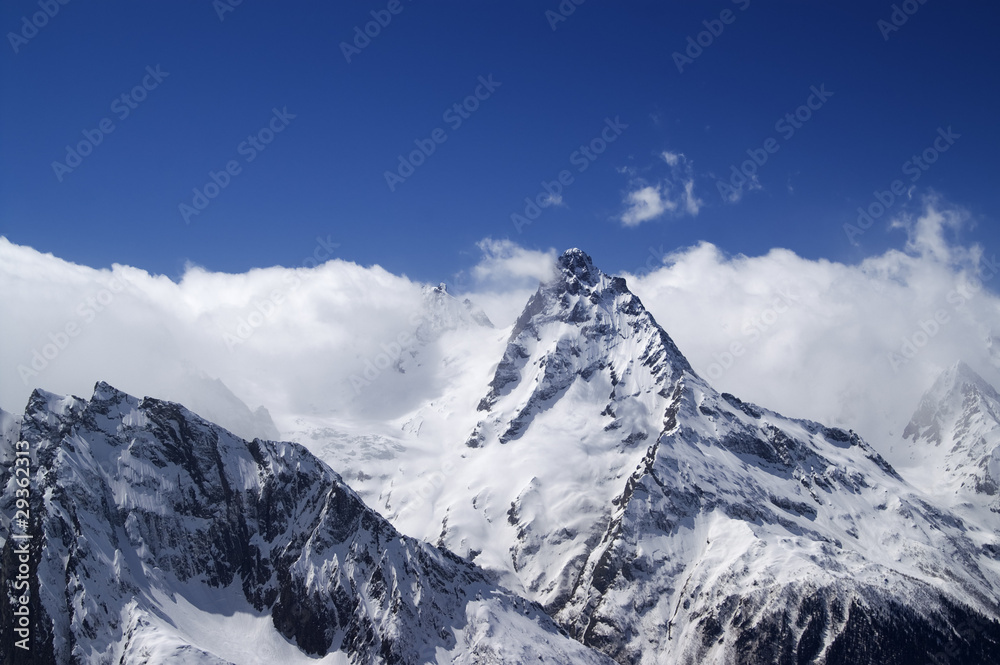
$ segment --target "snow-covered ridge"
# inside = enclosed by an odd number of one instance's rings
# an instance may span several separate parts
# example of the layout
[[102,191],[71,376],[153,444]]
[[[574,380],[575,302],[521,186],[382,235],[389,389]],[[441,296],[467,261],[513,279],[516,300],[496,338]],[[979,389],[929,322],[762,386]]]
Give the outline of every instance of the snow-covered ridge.
[[[137,399],[99,382],[90,401],[34,392],[15,436],[32,450],[32,569],[39,584],[31,605],[34,629],[32,649],[38,662],[317,662],[373,663],[474,662],[519,663],[530,661],[608,663],[607,659],[562,635],[540,608],[496,586],[488,575],[451,554],[403,536],[359,499],[337,474],[297,444],[242,440],[173,403],[148,398]],[[5,521],[14,513],[12,464],[0,471]],[[241,644],[224,633],[203,629],[206,624],[252,631]],[[12,616],[4,612],[1,629],[10,636]],[[14,538],[3,543],[5,557],[13,556]],[[10,457],[9,437],[4,446],[4,458]]]

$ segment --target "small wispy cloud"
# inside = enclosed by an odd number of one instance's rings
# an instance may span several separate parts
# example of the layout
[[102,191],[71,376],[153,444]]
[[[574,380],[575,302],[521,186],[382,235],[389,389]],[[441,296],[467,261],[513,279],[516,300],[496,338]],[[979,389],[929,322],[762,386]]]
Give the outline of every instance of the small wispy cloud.
[[694,195],[694,184],[693,180],[687,180],[684,184],[684,194],[683,199],[686,212],[694,217],[700,212],[700,208],[703,202]]
[[692,164],[683,153],[664,151],[659,155],[669,169],[669,175],[658,182],[651,183],[637,176],[634,169],[618,170],[630,176],[629,189],[626,193],[623,202],[626,207],[618,218],[625,227],[634,227],[644,222],[654,220],[666,215],[677,216],[688,215],[697,217],[704,202],[696,196]]
[[555,194],[549,193],[544,196],[541,203],[542,207],[548,207],[550,206],[561,207],[565,206],[564,199],[560,194]]
[[902,213],[891,221],[889,229],[904,229],[907,234],[906,252],[929,257],[942,262],[950,262],[962,260],[968,260],[968,256],[956,256],[956,251],[946,238],[946,232],[955,231],[970,223],[971,215],[967,210],[958,206],[944,207],[939,195],[932,193],[924,198],[924,207],[921,214]]
[[672,166],[676,166],[679,162],[683,155],[666,151],[665,151],[660,155],[668,165]]
[[643,222],[658,218],[666,212],[675,210],[677,206],[674,202],[664,197],[661,189],[657,186],[647,186],[638,190],[628,193],[625,200],[627,207],[620,219],[625,226],[637,226]]
[[745,182],[738,187],[731,187],[724,183],[718,187],[720,195],[725,202],[730,203],[737,203],[742,200],[745,193],[764,189],[755,173],[745,178]]

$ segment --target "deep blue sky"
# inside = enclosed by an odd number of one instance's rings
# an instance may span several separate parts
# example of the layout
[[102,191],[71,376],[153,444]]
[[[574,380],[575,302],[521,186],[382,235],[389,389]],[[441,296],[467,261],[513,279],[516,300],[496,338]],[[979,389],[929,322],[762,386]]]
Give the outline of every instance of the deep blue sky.
[[[995,185],[1000,142],[1000,41],[996,36],[1000,7],[996,3],[928,0],[886,41],[876,23],[892,14],[892,2],[820,2],[748,0],[701,2],[585,2],[553,31],[544,11],[558,9],[559,1],[517,2],[402,0],[403,10],[348,64],[339,46],[388,2],[270,2],[245,0],[221,21],[211,1],[75,2],[65,5],[15,53],[8,35],[0,49],[0,235],[75,262],[102,268],[118,261],[177,278],[187,261],[230,273],[270,265],[298,265],[314,248],[316,235],[333,237],[340,257],[426,280],[445,280],[476,261],[478,239],[507,237],[529,248],[582,246],[608,271],[633,269],[647,259],[649,246],[670,250],[707,239],[731,253],[759,254],[783,246],[809,257],[851,262],[904,243],[902,232],[886,232],[887,214],[852,247],[841,226],[898,177],[905,161],[933,144],[938,128],[951,126],[962,137],[916,182],[920,194],[932,189],[971,210],[980,223],[961,237],[1000,251],[1000,189]],[[625,229],[618,220],[631,179],[619,169],[630,166],[652,182],[669,175],[658,155],[666,150],[687,155],[703,207],[698,217],[663,218]],[[810,86],[823,84],[835,95],[759,169],[760,189],[728,204],[717,193],[715,180],[775,133],[774,122],[806,101]],[[629,128],[564,193],[565,207],[550,207],[519,235],[509,217],[569,164],[573,150],[599,135],[606,117],[619,117]],[[177,207],[234,158],[243,169],[205,210],[185,224]],[[438,127],[448,139],[393,193],[383,174]],[[73,172],[58,180],[51,165],[107,117],[116,127]],[[671,58],[726,8],[736,19],[680,74]],[[460,127],[452,130],[441,114],[489,75],[502,84]],[[297,116],[250,164],[236,147],[268,124],[275,106]],[[123,120],[111,102],[142,82],[149,65],[170,74]],[[22,17],[40,11],[36,0],[7,0],[0,7],[3,34],[22,30]]]

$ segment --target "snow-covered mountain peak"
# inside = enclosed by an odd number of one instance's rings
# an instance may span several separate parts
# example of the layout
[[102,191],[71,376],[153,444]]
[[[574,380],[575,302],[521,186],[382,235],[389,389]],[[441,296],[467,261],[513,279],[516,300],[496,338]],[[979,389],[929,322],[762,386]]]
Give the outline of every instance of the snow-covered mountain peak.
[[937,476],[936,481],[929,477],[917,482],[933,493],[961,496],[969,492],[994,497],[1000,492],[1000,395],[995,388],[964,362],[959,361],[944,371],[922,398],[918,407],[903,433],[903,438],[909,441],[911,465],[915,468],[911,475],[918,476],[922,470],[928,476],[932,473]]
[[941,378],[948,377],[953,377],[953,381],[957,384],[958,382],[974,384],[996,395],[996,389],[990,384],[964,361],[960,359],[944,372]]
[[540,285],[513,326],[504,355],[477,410],[488,413],[469,439],[469,445],[476,448],[494,436],[502,443],[516,438],[531,420],[570,392],[604,392],[605,414],[615,419],[615,403],[627,396],[647,395],[642,408],[649,415],[662,414],[663,400],[682,373],[694,371],[666,332],[660,327],[621,277],[610,277],[594,266],[590,257],[579,249],[570,249],[559,258],[557,276]]
[[920,444],[939,446],[953,435],[955,425],[967,430],[974,420],[985,418],[989,421],[997,421],[998,413],[993,407],[1000,405],[1000,397],[995,388],[964,362],[959,361],[944,371],[922,397],[919,406],[903,432],[903,438]]
[[941,373],[932,386],[924,395],[917,410],[904,431],[903,437],[907,439],[922,439],[936,445],[941,443],[943,434],[940,428],[946,418],[957,409],[962,408],[966,401],[982,398],[1000,402],[1000,396],[994,388],[964,361],[958,361]]
[[600,271],[594,267],[591,257],[581,250],[576,248],[566,250],[558,259],[557,264],[561,274],[556,279],[574,278],[585,284],[592,286],[596,284]]
[[95,385],[91,402],[111,402],[120,404],[131,400],[137,402],[137,400],[107,383],[103,381],[98,381]]
[[446,331],[476,327],[494,328],[493,324],[483,310],[467,299],[460,300],[448,291],[446,284],[442,283],[436,286],[425,286],[422,291],[423,303],[418,319],[415,333],[418,340],[423,343],[429,343],[438,338]]

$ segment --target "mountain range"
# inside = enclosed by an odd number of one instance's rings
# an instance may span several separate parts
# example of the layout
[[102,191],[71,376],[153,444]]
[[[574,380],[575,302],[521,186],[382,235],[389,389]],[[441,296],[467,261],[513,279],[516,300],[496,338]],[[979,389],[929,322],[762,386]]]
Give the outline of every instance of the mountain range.
[[[857,433],[786,416],[714,389],[692,366],[621,278],[605,275],[581,250],[568,250],[510,328],[498,329],[472,303],[456,301],[443,287],[428,288],[410,345],[360,389],[435,379],[437,395],[388,418],[346,421],[318,416],[300,418],[283,442],[239,436],[173,402],[130,396],[100,382],[89,400],[34,391],[22,415],[0,414],[4,531],[2,586],[13,599],[18,548],[30,536],[32,655],[36,662],[117,662],[576,663],[1000,663],[1000,395],[963,362],[947,370],[924,396],[903,436],[910,464],[897,470]],[[17,508],[17,450],[31,451],[30,521],[23,529],[11,520]],[[269,416],[259,410],[243,432],[272,431]],[[11,601],[0,612],[4,636],[18,625]],[[32,662],[4,641],[3,662]]]

